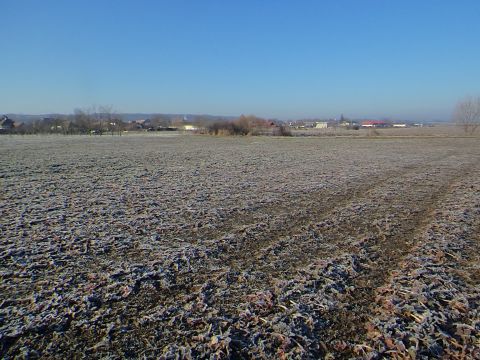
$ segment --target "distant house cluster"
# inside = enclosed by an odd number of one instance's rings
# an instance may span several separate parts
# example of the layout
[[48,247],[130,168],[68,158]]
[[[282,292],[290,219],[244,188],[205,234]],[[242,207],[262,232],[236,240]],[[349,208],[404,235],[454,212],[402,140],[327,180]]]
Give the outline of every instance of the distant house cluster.
[[288,125],[292,128],[297,129],[324,129],[333,127],[338,126],[338,122],[334,120],[330,119],[331,120],[304,120],[290,121]]
[[290,121],[288,125],[290,128],[297,129],[319,129],[340,128],[357,130],[361,128],[396,128],[417,127],[421,127],[424,125],[420,123],[398,122],[394,122],[386,120],[371,120],[367,119],[363,120],[353,120],[347,119],[342,116],[339,120],[335,119],[321,120],[304,120]]
[[133,120],[128,123],[125,130],[135,131],[133,130],[156,131],[175,131],[179,129],[176,127],[171,125],[169,121],[167,123],[166,121],[160,122],[156,120],[148,119],[136,119],[138,120]]
[[365,120],[361,122],[361,127],[366,128],[397,128],[418,127],[423,127],[423,124],[419,123],[396,122],[395,122],[380,120]]

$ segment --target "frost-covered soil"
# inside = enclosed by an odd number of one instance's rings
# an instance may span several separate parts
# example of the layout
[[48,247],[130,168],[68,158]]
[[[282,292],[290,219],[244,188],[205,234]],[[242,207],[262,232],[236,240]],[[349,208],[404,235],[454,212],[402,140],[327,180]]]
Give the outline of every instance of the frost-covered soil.
[[198,136],[4,137],[0,137],[1,218],[0,223],[0,354],[4,358],[204,358],[263,359],[370,358],[480,358],[480,143],[478,139],[215,138]]

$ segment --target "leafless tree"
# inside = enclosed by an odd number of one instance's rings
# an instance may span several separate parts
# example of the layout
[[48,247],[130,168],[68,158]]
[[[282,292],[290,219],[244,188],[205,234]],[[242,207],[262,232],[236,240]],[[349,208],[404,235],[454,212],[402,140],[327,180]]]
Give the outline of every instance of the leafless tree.
[[473,134],[480,125],[480,97],[474,98],[470,97],[458,102],[455,108],[454,115],[454,119],[455,123],[463,127],[464,131],[468,134]]
[[165,128],[171,125],[171,122],[169,117],[165,115],[157,114],[158,115],[154,115],[151,119],[151,123],[154,128],[158,128],[161,127]]
[[89,110],[90,109],[75,109],[73,119],[74,117],[74,126],[78,132],[83,133],[87,133],[93,130],[94,126],[94,122],[91,114]]
[[103,133],[105,129],[110,130],[111,130],[113,136],[113,130],[111,129],[115,127],[114,115],[113,108],[113,107],[109,105],[104,105],[97,108],[95,112],[98,121],[100,132],[101,135]]
[[90,107],[82,109],[75,109],[73,118],[74,120],[74,125],[79,133],[89,133],[102,134],[106,131],[111,132],[112,136],[116,131],[120,135],[124,124],[114,111],[112,106],[98,106],[94,105]]

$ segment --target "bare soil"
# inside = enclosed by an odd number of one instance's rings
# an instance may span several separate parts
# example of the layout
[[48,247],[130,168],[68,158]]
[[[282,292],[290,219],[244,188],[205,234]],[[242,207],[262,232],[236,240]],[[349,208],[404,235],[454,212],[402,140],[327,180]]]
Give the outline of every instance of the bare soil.
[[480,139],[455,137],[369,138],[324,138],[210,137],[167,134],[160,136],[85,137],[37,136],[0,137],[1,166],[0,279],[0,353],[3,358],[157,358],[263,359],[371,358],[480,358],[479,270],[480,196]]

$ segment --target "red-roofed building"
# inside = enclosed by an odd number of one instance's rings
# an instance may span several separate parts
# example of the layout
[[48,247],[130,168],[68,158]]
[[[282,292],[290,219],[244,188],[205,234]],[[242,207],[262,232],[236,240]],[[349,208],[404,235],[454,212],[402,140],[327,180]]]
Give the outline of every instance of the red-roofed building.
[[385,121],[379,120],[364,120],[366,121],[362,121],[361,126],[364,127],[387,127],[391,125]]

